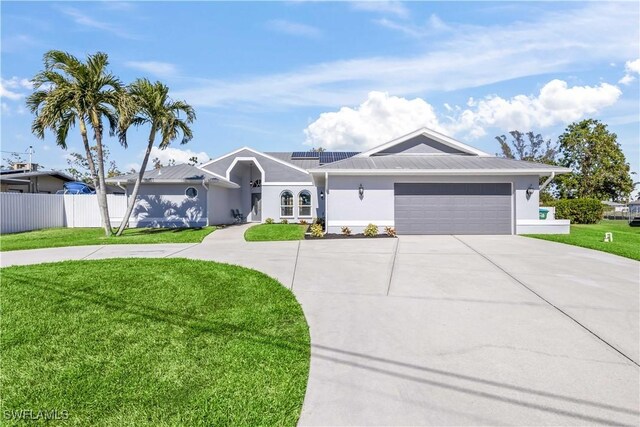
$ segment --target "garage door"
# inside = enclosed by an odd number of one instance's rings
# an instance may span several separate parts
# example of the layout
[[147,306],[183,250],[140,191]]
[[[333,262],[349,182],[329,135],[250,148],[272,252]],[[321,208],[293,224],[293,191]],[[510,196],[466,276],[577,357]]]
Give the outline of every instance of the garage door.
[[511,183],[397,183],[395,187],[395,226],[398,234],[511,234]]

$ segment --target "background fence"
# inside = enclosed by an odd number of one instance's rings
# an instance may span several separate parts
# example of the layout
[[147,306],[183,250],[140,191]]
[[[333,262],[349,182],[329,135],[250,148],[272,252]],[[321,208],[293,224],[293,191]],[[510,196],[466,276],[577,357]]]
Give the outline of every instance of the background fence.
[[[51,227],[101,227],[101,220],[96,195],[73,195],[0,193],[0,233],[11,233]],[[127,197],[123,195],[116,195],[108,194],[107,199],[111,221],[113,226],[119,225],[126,210]]]

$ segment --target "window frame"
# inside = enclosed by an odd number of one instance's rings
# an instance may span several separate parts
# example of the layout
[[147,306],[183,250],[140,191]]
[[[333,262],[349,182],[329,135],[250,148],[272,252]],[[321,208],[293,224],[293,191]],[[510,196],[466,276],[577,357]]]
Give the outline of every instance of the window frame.
[[[195,187],[191,186],[190,186],[185,189],[185,193],[184,193],[187,198],[192,200],[197,198],[199,193],[197,189]],[[195,195],[193,196],[189,196],[188,193],[189,189],[193,189],[195,191]]]
[[[286,189],[281,192],[279,196],[280,212],[280,218],[294,218],[294,210],[295,204],[294,193],[290,190]],[[292,204],[288,205],[283,204],[283,197],[285,193],[289,193],[291,198],[291,203]],[[287,215],[283,214],[285,208],[286,209],[288,208],[292,209],[291,210],[291,215]]]
[[[312,218],[312,205],[313,207],[312,198],[312,192],[306,189],[302,189],[298,194],[298,217],[301,218]],[[309,197],[309,204],[301,204],[301,196],[303,193],[307,193]],[[302,208],[307,208],[309,209],[309,213],[305,215],[302,214],[301,211]]]

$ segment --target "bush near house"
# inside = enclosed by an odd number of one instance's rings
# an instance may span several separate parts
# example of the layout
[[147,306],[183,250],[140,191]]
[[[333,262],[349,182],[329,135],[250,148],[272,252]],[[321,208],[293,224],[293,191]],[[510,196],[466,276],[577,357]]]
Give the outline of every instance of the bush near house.
[[605,206],[599,200],[591,198],[578,198],[574,199],[560,199],[548,204],[556,208],[555,217],[558,219],[568,219],[575,224],[594,224],[599,222],[603,217],[604,210]]
[[364,235],[368,237],[373,237],[377,235],[378,233],[378,227],[374,224],[368,224],[365,228],[363,232]]
[[318,224],[320,223],[314,223],[310,228],[310,232],[311,236],[316,237],[323,237],[324,235],[322,225]]

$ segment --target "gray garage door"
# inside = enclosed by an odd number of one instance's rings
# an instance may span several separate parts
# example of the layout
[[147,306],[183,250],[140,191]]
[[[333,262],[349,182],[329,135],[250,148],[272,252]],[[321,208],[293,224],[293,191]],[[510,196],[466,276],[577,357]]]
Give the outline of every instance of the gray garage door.
[[395,185],[395,226],[398,234],[511,234],[511,183],[400,183]]

